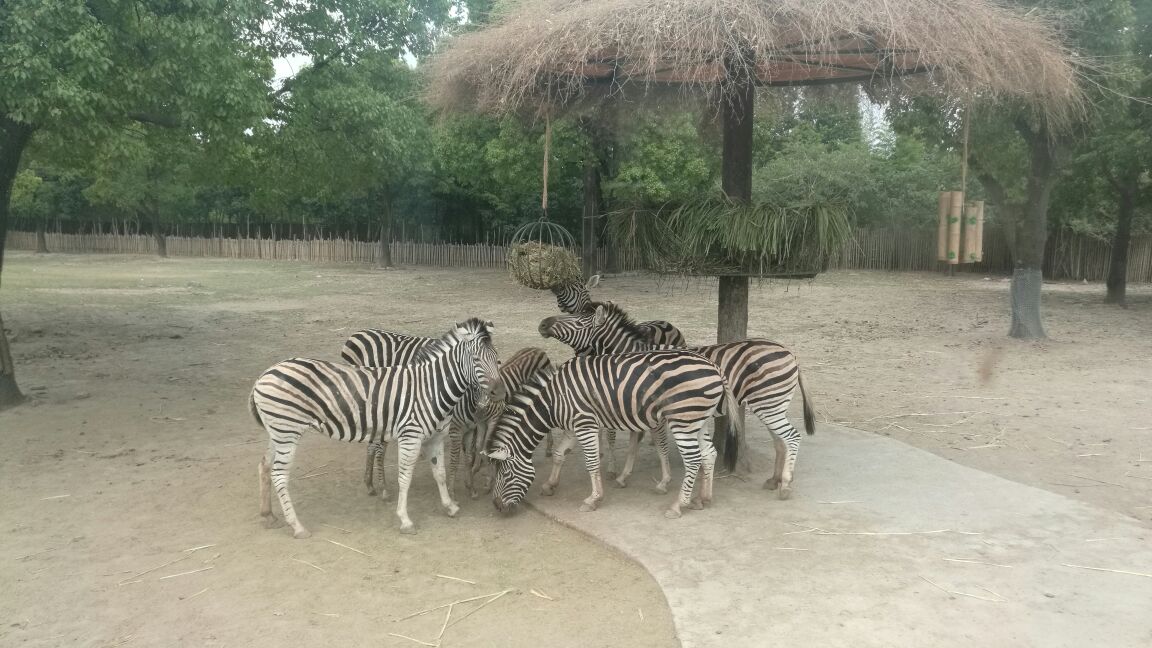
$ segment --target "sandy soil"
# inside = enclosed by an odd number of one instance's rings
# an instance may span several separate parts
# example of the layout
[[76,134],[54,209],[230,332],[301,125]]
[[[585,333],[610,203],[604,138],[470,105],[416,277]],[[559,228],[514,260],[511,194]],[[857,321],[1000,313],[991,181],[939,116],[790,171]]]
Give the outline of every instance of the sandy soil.
[[[458,521],[440,514],[427,468],[419,470],[409,513],[422,531],[414,538],[399,536],[392,507],[363,495],[363,450],[315,437],[299,451],[293,500],[315,538],[294,542],[285,530],[264,530],[257,520],[255,470],[263,438],[244,408],[251,382],[265,367],[291,354],[336,359],[341,341],[357,327],[378,326],[420,334],[437,334],[454,319],[478,313],[495,320],[502,355],[526,345],[544,346],[557,362],[568,356],[564,347],[536,336],[536,323],[555,310],[550,295],[517,287],[500,272],[424,269],[390,271],[263,262],[12,254],[8,259],[1,301],[29,406],[0,414],[0,487],[7,497],[0,511],[0,579],[12,585],[0,598],[1,640],[5,645],[269,645],[419,645],[387,634],[393,631],[427,641],[438,634],[444,612],[396,622],[411,612],[480,594],[518,589],[446,631],[445,646],[667,646],[677,644],[663,596],[645,572],[608,550],[533,513],[498,519],[487,502],[467,502]],[[1101,286],[1047,285],[1045,306],[1051,341],[1028,344],[1007,340],[1007,283],[995,278],[873,273],[834,273],[803,283],[767,283],[753,289],[750,333],[786,343],[797,352],[821,417],[897,438],[962,463],[1152,522],[1152,288],[1137,287],[1129,310],[1103,307]],[[714,338],[715,288],[707,282],[659,282],[647,277],[612,277],[595,294],[628,307],[639,319],[668,318],[696,342]],[[135,574],[178,558],[185,559],[120,586]],[[803,447],[794,488],[804,489]],[[208,567],[213,569],[168,579],[160,577]],[[473,580],[475,585],[439,578],[438,574]]]

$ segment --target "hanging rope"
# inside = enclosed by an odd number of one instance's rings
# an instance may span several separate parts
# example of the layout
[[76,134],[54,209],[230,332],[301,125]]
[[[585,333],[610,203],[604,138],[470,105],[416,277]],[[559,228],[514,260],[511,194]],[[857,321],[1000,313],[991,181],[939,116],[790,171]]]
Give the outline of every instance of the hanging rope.
[[970,96],[966,101],[963,108],[962,121],[962,145],[963,151],[962,156],[961,182],[960,191],[966,195],[969,160],[969,143],[970,121],[971,101]]
[[546,126],[544,140],[543,172],[542,209],[544,213],[543,218],[547,217],[548,201],[549,167],[551,133],[550,116],[546,115]]

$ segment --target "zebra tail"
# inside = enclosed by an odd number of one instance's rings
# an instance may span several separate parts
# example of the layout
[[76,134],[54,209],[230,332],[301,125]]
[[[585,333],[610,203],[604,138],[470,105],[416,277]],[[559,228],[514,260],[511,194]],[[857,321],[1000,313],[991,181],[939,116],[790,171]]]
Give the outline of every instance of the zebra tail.
[[248,401],[249,410],[255,421],[262,427],[264,427],[264,423],[257,408],[254,398],[255,394],[255,389],[250,394],[249,403]]
[[740,416],[739,404],[729,387],[725,384],[723,407],[729,423],[725,426],[727,437],[724,447],[723,466],[729,472],[735,471],[739,458],[741,446],[745,444],[744,416]]
[[807,435],[813,435],[816,430],[815,412],[808,394],[804,386],[802,375],[798,369],[798,382],[802,397],[803,405],[803,415]]

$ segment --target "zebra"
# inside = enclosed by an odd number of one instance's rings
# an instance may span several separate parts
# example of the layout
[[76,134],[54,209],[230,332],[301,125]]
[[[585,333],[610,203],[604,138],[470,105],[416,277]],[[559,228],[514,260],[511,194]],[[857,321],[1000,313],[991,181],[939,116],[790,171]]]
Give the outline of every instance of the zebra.
[[[775,450],[774,474],[764,482],[764,488],[778,491],[779,500],[791,497],[791,485],[801,435],[787,418],[787,412],[797,387],[802,395],[805,428],[809,436],[815,432],[814,412],[795,357],[787,348],[767,340],[750,339],[741,341],[689,348],[711,360],[726,378],[740,404],[748,407],[767,427],[772,436]],[[543,337],[556,339],[570,346],[578,356],[632,352],[654,348],[625,311],[611,302],[591,304],[588,310],[578,314],[550,317],[540,322],[539,331]],[[725,467],[729,470],[735,469],[741,444],[726,445]],[[638,445],[633,443],[629,450],[628,469]]]
[[[589,278],[585,284],[575,281],[559,284],[551,289],[556,298],[558,308],[562,312],[568,314],[578,314],[587,311],[592,303],[589,290],[598,286],[602,276],[598,274]],[[654,320],[634,324],[650,343],[655,346],[666,346],[680,348],[687,347],[687,342],[681,331],[669,322],[660,320]]]
[[[498,413],[501,401],[492,401],[486,411],[477,410],[475,392],[468,392],[453,410],[448,429],[449,448],[447,466],[447,486],[450,493],[454,493],[455,474],[459,463],[462,447],[466,466],[465,487],[473,499],[479,495],[475,487],[475,477],[482,467],[478,450],[483,448],[478,421]],[[410,363],[417,353],[435,342],[435,338],[413,336],[376,329],[365,329],[355,333],[345,342],[340,356],[350,364],[371,367],[399,366]],[[542,349],[526,348],[518,351],[505,362],[501,363],[499,373],[506,392],[510,392],[539,371],[551,370],[550,360]],[[376,495],[378,486],[382,499],[388,498],[384,477],[384,459],[387,443],[387,439],[377,438],[369,444],[364,480],[370,495]]]
[[288,476],[301,434],[312,429],[340,440],[362,442],[367,439],[386,438],[397,439],[399,472],[397,506],[401,533],[415,533],[415,528],[407,513],[407,494],[416,460],[425,439],[432,442],[431,464],[442,504],[451,518],[460,510],[447,491],[443,461],[445,424],[453,408],[469,391],[478,390],[477,406],[487,407],[492,397],[503,399],[496,351],[491,340],[492,323],[474,318],[461,322],[414,358],[413,364],[401,367],[367,368],[297,357],[274,365],[256,380],[249,398],[250,412],[269,434],[268,448],[259,465],[260,509],[268,527],[278,525],[271,508],[271,490],[274,486],[286,521],[292,526],[295,538],[308,538],[311,534],[297,518],[288,491]]
[[[435,342],[435,338],[413,336],[376,329],[366,329],[354,333],[344,344],[340,355],[346,362],[360,366],[381,367],[408,364],[419,351]],[[475,405],[475,394],[471,392],[464,397],[453,411],[448,434],[450,446],[447,469],[448,491],[454,493],[454,480],[463,444],[466,466],[465,485],[472,499],[479,495],[474,486],[475,476],[482,466],[476,450],[484,448],[482,442],[477,440],[479,428],[476,421],[498,411],[499,401],[491,401],[488,414],[478,411]],[[506,392],[513,390],[537,372],[551,370],[551,364],[543,350],[536,348],[525,348],[515,353],[507,362],[501,363],[500,376]],[[387,441],[378,438],[369,444],[365,473],[365,482],[370,495],[376,495],[376,483],[380,486],[381,498],[388,499],[382,468]]]
[[[535,475],[532,453],[551,429],[570,431],[581,445],[593,492],[580,506],[581,511],[594,511],[603,497],[599,460],[599,432],[602,427],[639,432],[658,428],[671,433],[683,458],[685,474],[678,497],[664,515],[669,518],[679,518],[683,507],[701,508],[712,501],[712,484],[716,454],[705,422],[722,408],[732,410],[734,399],[718,369],[702,356],[681,349],[640,353],[573,358],[559,367],[551,376],[529,382],[506,401],[503,414],[492,424],[485,455],[496,463],[496,480],[493,489],[493,505],[501,512],[511,510],[523,499]],[[694,500],[691,494],[702,466],[700,493]],[[547,485],[554,487],[559,471],[555,464]],[[666,454],[667,436],[658,435]]]

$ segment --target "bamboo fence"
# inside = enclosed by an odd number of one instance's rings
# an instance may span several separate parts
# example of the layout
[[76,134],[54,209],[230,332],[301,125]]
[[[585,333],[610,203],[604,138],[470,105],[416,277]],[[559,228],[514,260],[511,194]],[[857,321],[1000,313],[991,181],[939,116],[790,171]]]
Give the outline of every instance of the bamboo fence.
[[[318,263],[377,263],[380,243],[337,238],[277,240],[262,238],[187,237],[167,236],[165,245],[169,256],[304,261]],[[939,271],[947,265],[937,260],[937,234],[936,230],[894,229],[857,230],[853,240],[843,245],[830,259],[829,270]],[[1069,232],[1056,232],[1049,237],[1044,272],[1046,279],[1103,281],[1107,275],[1111,253],[1109,242]],[[394,265],[482,268],[503,268],[506,249],[504,245],[400,242],[393,242],[390,249]],[[151,235],[45,233],[48,249],[55,253],[155,254],[156,242]],[[956,266],[958,271],[993,274],[1009,274],[1013,266],[1010,252],[1003,235],[985,236],[983,262]],[[1152,235],[1133,236],[1128,259],[1128,282],[1152,284]],[[7,250],[36,250],[35,232],[12,231],[8,235]],[[616,253],[616,269],[624,272],[641,270],[635,259],[626,254]],[[611,249],[597,249],[596,268],[610,268]]]

